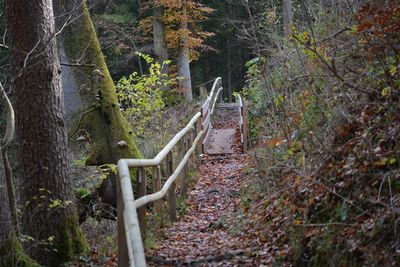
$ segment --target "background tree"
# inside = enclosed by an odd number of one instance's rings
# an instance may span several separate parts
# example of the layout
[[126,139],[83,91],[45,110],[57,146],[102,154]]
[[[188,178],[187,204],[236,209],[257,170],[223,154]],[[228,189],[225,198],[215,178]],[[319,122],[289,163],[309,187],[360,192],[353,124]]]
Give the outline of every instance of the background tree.
[[41,264],[55,266],[71,259],[73,255],[85,251],[86,245],[78,224],[78,219],[72,182],[68,174],[68,151],[65,118],[60,78],[60,66],[56,47],[54,18],[51,0],[35,0],[27,2],[20,0],[6,1],[11,61],[12,87],[15,93],[16,126],[20,145],[19,154],[19,159],[23,182],[23,197],[26,204],[24,212],[24,233],[33,238],[36,244],[30,247],[29,254]]
[[[190,61],[197,60],[201,52],[213,49],[205,44],[205,40],[214,35],[210,32],[204,31],[200,25],[214,10],[197,1],[175,0],[170,1],[162,0],[155,0],[153,4],[156,7],[164,9],[164,14],[159,20],[165,25],[166,31],[166,40],[171,58],[176,58],[176,65],[177,75],[182,77],[179,86],[187,101],[191,101],[193,97],[192,94],[192,87],[190,67]],[[143,34],[145,42],[152,31],[158,29],[151,26],[151,17],[146,17],[141,20],[138,30]],[[159,49],[155,45],[155,54]],[[154,39],[154,43],[159,42],[158,40]],[[149,7],[149,3],[144,7]]]
[[183,93],[187,102],[193,101],[192,84],[190,72],[189,47],[188,46],[189,42],[188,23],[187,10],[186,6],[187,2],[186,0],[181,0],[182,16],[181,21],[181,25],[180,32],[181,30],[179,41],[178,52],[177,67],[178,71],[177,73],[178,77],[181,77],[179,84],[180,89]]
[[291,33],[291,26],[293,22],[293,15],[292,4],[291,0],[283,0],[283,17],[284,33],[286,37],[289,37]]
[[[168,75],[168,65],[163,63],[168,60],[168,49],[166,37],[166,26],[163,20],[163,17],[165,12],[165,8],[154,1],[153,6],[153,34],[154,52],[157,62],[163,66],[161,70],[162,74]],[[169,86],[164,86],[160,89],[167,90]]]

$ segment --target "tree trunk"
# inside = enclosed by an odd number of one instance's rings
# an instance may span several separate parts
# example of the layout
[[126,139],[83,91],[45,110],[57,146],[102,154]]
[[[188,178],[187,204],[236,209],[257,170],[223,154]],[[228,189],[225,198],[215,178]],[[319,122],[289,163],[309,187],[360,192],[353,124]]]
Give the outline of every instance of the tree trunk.
[[69,169],[66,127],[63,100],[61,91],[60,74],[60,66],[56,46],[54,21],[52,4],[50,0],[9,0],[6,5],[10,42],[11,73],[13,78],[12,85],[15,95],[16,126],[19,140],[19,166],[22,170],[23,197],[26,204],[24,214],[24,226],[25,234],[34,238],[36,244],[29,244],[30,249],[29,254],[41,264],[56,266],[72,259],[73,255],[85,251],[86,245],[78,224],[78,219],[72,182],[68,175]]
[[291,0],[283,0],[283,15],[284,33],[285,37],[289,37],[291,34],[291,26],[293,22],[293,13]]
[[183,92],[186,102],[190,102],[193,100],[191,80],[190,65],[189,61],[188,34],[188,27],[186,9],[186,1],[182,0],[182,5],[183,13],[181,29],[184,31],[181,37],[181,41],[178,52],[178,77],[182,77],[182,80],[179,81],[180,88]]
[[[227,82],[228,88],[227,92],[228,96],[228,101],[230,104],[233,100],[232,87],[232,78],[231,59],[231,36],[229,31],[227,31],[227,48],[226,46],[227,52],[227,64],[226,68],[227,72]],[[229,27],[228,25],[227,28]]]
[[[166,37],[166,27],[162,20],[164,13],[164,7],[155,5],[153,8],[153,34],[154,48],[154,52],[157,62],[162,66],[161,73],[167,75],[168,75],[168,65],[162,65],[168,58],[168,53]],[[160,89],[164,90],[168,90],[169,88],[168,86],[164,86]]]
[[[141,157],[134,141],[133,131],[121,112],[116,93],[116,89],[105,62],[90,15],[84,0],[61,0],[56,7],[56,14],[72,14],[71,20],[63,30],[59,40],[61,49],[65,54],[60,56],[66,61],[64,74],[71,74],[64,78],[69,79],[68,85],[74,85],[70,90],[72,95],[71,102],[76,104],[78,110],[73,110],[74,115],[69,138],[76,138],[79,133],[84,134],[91,147],[89,156],[85,162],[89,165],[97,165],[115,163],[121,158],[137,158]],[[66,23],[65,19],[60,15],[59,28]],[[122,146],[116,143],[124,141]]]

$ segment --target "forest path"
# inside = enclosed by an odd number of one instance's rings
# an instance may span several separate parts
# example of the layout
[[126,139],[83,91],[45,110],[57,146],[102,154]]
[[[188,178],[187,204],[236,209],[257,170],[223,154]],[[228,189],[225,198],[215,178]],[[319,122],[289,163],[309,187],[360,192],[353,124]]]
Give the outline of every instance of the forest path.
[[[200,166],[196,183],[189,191],[186,203],[188,210],[185,215],[168,228],[164,229],[165,237],[157,246],[147,252],[150,266],[263,266],[268,261],[260,261],[258,253],[253,250],[255,243],[248,239],[245,234],[241,233],[236,224],[239,206],[241,201],[240,186],[245,184],[246,176],[242,175],[242,171],[248,164],[248,156],[241,153],[237,111],[231,107],[218,108],[217,118],[213,125],[213,134],[218,136],[212,136],[210,150],[213,154],[205,154],[204,163]],[[234,131],[234,134],[220,135],[225,130]],[[228,151],[228,153],[214,153],[216,151]],[[221,140],[223,136],[228,136],[228,140]]]

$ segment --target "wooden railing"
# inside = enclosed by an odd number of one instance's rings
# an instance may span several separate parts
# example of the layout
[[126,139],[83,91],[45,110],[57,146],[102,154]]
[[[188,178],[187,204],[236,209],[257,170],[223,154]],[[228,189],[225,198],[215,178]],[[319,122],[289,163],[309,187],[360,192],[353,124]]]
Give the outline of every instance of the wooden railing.
[[241,96],[238,93],[237,98],[238,105],[240,120],[240,128],[241,142],[242,152],[245,153],[247,152],[248,148],[248,134],[247,115],[247,106],[246,101],[243,101]]
[[[202,106],[200,111],[194,115],[186,127],[176,134],[171,140],[158,154],[154,159],[122,159],[118,161],[117,197],[118,227],[118,266],[126,267],[124,266],[146,267],[146,262],[142,237],[146,236],[146,204],[153,203],[155,212],[160,214],[162,207],[162,198],[167,194],[168,210],[170,221],[175,221],[177,217],[176,212],[176,179],[180,176],[180,188],[182,194],[186,194],[187,180],[189,171],[188,162],[190,157],[197,148],[197,153],[204,153],[205,148],[208,144],[212,129],[211,122],[211,115],[213,114],[216,102],[219,94],[222,90],[221,78],[217,78],[214,83],[209,96]],[[152,168],[152,188],[154,193],[146,195],[146,169]],[[136,169],[138,199],[135,200],[131,180],[131,168]],[[174,162],[174,152],[175,148],[180,161],[176,168]],[[162,169],[165,171],[163,176],[168,177],[163,186],[161,188]]]

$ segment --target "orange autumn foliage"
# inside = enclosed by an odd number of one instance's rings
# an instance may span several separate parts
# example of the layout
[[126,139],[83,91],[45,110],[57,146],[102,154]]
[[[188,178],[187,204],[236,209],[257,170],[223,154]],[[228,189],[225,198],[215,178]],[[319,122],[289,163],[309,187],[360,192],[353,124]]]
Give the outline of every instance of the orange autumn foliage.
[[[214,33],[203,31],[199,23],[206,20],[208,17],[214,10],[200,3],[196,0],[189,0],[185,1],[179,0],[155,0],[153,1],[148,1],[144,6],[145,9],[149,9],[155,6],[160,6],[164,7],[165,13],[162,19],[166,26],[166,34],[167,44],[169,49],[175,49],[181,47],[183,44],[182,40],[184,36],[188,36],[188,41],[186,45],[188,46],[190,55],[190,60],[196,60],[199,56],[199,51],[209,50],[213,50],[213,48],[205,44],[206,39],[214,35]],[[150,16],[142,19],[139,24],[137,31],[140,31],[145,41],[149,41],[152,40],[152,17]],[[184,6],[186,9],[186,15],[188,27],[188,31],[181,28],[185,18],[184,13]]]

